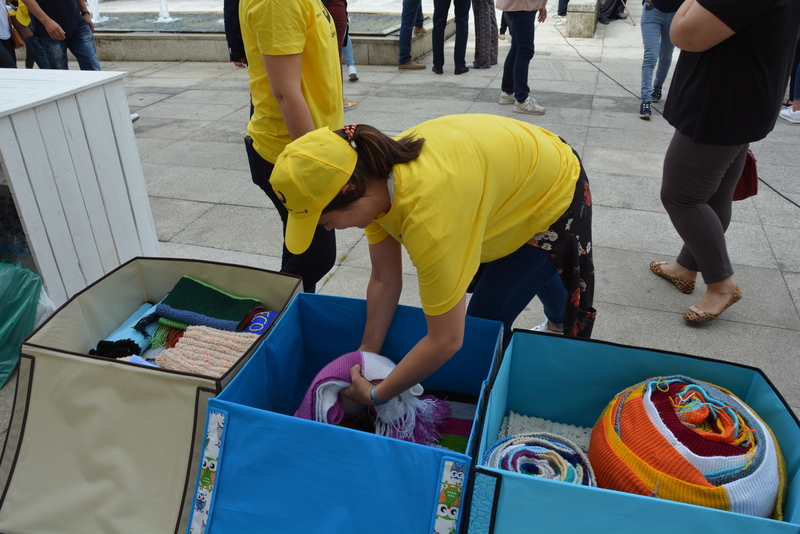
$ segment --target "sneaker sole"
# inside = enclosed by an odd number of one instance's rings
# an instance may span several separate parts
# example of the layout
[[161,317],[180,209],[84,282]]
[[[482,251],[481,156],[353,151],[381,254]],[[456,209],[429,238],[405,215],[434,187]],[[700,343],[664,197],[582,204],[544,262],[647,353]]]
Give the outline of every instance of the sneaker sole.
[[651,117],[650,115],[640,115],[640,119],[649,121]]
[[358,76],[354,74],[350,74],[349,77],[349,79],[352,83],[352,81],[356,81],[358,80]]
[[546,110],[536,111],[531,111],[523,110],[515,108],[514,111],[516,113],[528,114],[537,115],[544,115],[546,112]]
[[514,101],[512,101],[510,102],[501,100],[499,103],[501,105],[510,105],[514,104]]
[[780,117],[788,122],[795,124],[800,124],[800,120],[796,120],[794,119],[788,118],[782,115],[780,115]]

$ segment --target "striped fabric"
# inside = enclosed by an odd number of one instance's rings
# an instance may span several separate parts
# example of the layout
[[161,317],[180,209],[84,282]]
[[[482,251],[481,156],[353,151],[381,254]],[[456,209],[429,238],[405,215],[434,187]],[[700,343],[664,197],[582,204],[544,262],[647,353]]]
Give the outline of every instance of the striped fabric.
[[499,440],[484,454],[483,465],[495,468],[528,475],[596,487],[595,477],[586,455],[574,444],[565,438],[547,433],[541,432],[510,436]]
[[777,441],[768,426],[746,405],[726,389],[678,375],[646,380],[619,393],[604,410],[593,430],[589,450],[589,457],[600,487],[655,497],[761,517],[781,519],[787,481],[786,466]]

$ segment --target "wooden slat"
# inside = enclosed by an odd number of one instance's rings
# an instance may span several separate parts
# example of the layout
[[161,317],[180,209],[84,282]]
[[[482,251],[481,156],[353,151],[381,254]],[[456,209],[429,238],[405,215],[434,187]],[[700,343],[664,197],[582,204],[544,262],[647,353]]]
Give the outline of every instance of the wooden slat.
[[[58,271],[66,292],[69,297],[86,287],[86,283],[81,273],[76,250],[73,244],[56,182],[43,140],[43,129],[62,129],[59,117],[56,123],[39,123],[34,110],[30,109],[12,115],[11,120],[27,172],[27,178],[30,183],[39,213],[43,222],[49,243],[57,262]],[[28,210],[23,210],[22,219],[27,218]]]
[[67,122],[71,117],[61,116],[59,107],[73,107],[77,116],[77,106],[73,96],[66,99],[61,99],[62,105],[54,102],[35,107],[35,112],[41,128],[42,137],[68,227],[68,231],[77,256],[79,269],[82,279],[82,288],[102,277],[104,273],[93,232],[89,222],[87,208],[77,176],[77,172],[66,136]]
[[48,294],[58,307],[67,300],[67,295],[57,267],[37,205],[35,196],[28,180],[27,172],[14,130],[9,117],[0,117],[0,143],[6,175],[11,192],[15,199],[25,233],[36,264]]
[[106,215],[111,225],[111,230],[119,257],[122,262],[142,254],[121,166],[103,89],[96,87],[76,95],[82,121],[105,208]]
[[148,256],[160,256],[160,252],[143,171],[140,158],[130,117],[130,109],[127,102],[127,98],[122,80],[117,80],[103,86],[105,93],[113,129],[116,136],[117,147],[127,187],[130,203],[136,226],[143,255]]
[[[96,176],[83,126],[75,97],[71,96],[58,101],[59,112],[63,120],[66,138],[77,175],[77,179],[85,208],[95,241],[102,267],[102,274],[107,273],[123,263],[118,256],[111,231],[110,224],[106,215],[98,181]],[[95,273],[89,274],[84,273],[89,285],[95,280]]]

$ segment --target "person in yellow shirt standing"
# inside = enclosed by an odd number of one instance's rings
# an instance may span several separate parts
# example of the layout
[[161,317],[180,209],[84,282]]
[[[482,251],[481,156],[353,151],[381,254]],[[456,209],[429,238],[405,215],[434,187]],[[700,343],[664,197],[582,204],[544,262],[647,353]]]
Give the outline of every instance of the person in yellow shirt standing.
[[[343,125],[342,88],[337,37],[334,22],[321,0],[299,0],[288,2],[277,0],[240,0],[239,16],[247,63],[253,110],[248,126],[245,141],[253,182],[264,190],[279,212],[285,231],[288,213],[285,203],[273,191],[269,184],[275,161],[287,144],[320,127],[339,128]],[[334,265],[336,249],[334,233],[321,228],[314,233],[310,246],[301,253],[293,254],[284,245],[281,271],[302,276],[305,292],[314,292],[317,283]]]
[[[564,334],[568,336],[590,337],[596,313],[593,307],[594,275],[591,246],[591,197],[588,180],[576,152],[558,136],[528,123],[492,115],[471,114],[446,116],[419,124],[393,139],[366,125],[346,125],[342,130],[318,129],[291,143],[277,160],[271,184],[290,210],[286,233],[286,246],[296,254],[308,248],[318,227],[329,229],[364,228],[368,239],[372,271],[367,290],[367,320],[360,350],[379,353],[396,309],[402,287],[401,246],[405,247],[417,271],[421,301],[429,331],[377,387],[362,378],[357,367],[352,370],[353,385],[343,393],[362,404],[381,404],[429,376],[460,349],[464,337],[465,314],[502,321],[505,327],[504,341],[507,345],[514,320],[541,288],[551,283],[558,272],[562,285]],[[484,266],[467,308],[467,293],[480,266]]]

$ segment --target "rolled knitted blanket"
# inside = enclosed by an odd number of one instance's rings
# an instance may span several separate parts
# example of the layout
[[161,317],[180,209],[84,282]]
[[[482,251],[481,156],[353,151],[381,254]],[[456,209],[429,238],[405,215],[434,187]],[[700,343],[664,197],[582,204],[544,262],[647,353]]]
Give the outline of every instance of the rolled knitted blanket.
[[745,404],[730,392],[720,387],[683,376],[676,375],[649,379],[620,392],[604,410],[592,432],[589,454],[600,487],[677,501],[751,515],[781,519],[787,483],[786,466],[778,444],[769,427]]
[[174,347],[166,349],[155,358],[158,366],[163,368],[219,378],[233,366],[257,340],[259,336],[254,334],[224,331],[202,326],[189,326]]
[[[300,406],[294,416],[331,424],[339,424],[345,416],[345,403],[339,392],[350,385],[350,369],[357,364],[361,366],[361,375],[372,382],[379,382],[386,378],[395,366],[394,362],[383,356],[367,352],[351,352],[338,357],[323,368],[317,375],[308,389]],[[383,404],[371,408],[375,413],[375,433],[407,441],[429,445],[440,439],[438,428],[442,425],[449,412],[446,402],[431,396],[420,397],[423,392],[422,386],[418,384]]]
[[595,476],[591,465],[585,454],[573,443],[565,438],[548,433],[542,432],[510,436],[499,440],[486,451],[483,460],[484,465],[513,472],[589,486],[596,486]]
[[150,303],[144,303],[110,335],[98,342],[97,347],[90,350],[89,354],[113,358],[118,358],[142,354],[150,345],[150,339],[156,329],[157,325],[151,322],[147,327],[141,330],[136,329],[135,325],[144,319],[145,321],[154,316],[155,306]]
[[[220,330],[233,331],[241,330],[254,313],[263,308],[259,300],[231,295],[203,282],[187,276],[183,276],[162,301],[157,304],[155,313],[157,317],[149,321],[162,317],[192,325],[205,326]],[[148,321],[142,320],[135,327],[143,328],[149,325]]]

